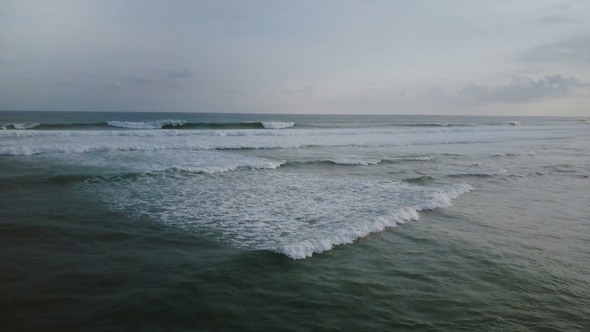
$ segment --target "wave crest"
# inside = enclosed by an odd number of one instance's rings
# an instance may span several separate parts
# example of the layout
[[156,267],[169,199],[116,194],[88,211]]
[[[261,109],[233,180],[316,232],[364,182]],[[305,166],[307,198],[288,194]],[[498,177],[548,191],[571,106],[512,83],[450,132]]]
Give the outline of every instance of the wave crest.
[[291,127],[292,127],[296,124],[293,122],[261,122],[262,126],[267,129],[283,129]]
[[164,120],[160,120],[149,122],[140,122],[118,121],[108,121],[107,124],[114,127],[134,129],[160,129],[164,127],[174,127],[181,126],[189,122],[184,120],[178,120],[166,119]]
[[21,130],[32,129],[37,127],[41,124],[37,122],[34,123],[11,123],[0,125],[0,130],[8,130],[12,129],[17,130]]

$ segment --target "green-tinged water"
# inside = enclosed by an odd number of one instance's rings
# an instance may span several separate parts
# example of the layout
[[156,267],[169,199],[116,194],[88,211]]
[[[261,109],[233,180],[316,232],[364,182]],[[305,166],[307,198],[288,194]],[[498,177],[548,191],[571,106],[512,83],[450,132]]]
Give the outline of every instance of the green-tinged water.
[[[171,137],[154,134],[170,130],[122,131],[107,135],[77,130],[18,131],[20,136],[0,135],[0,223],[0,324],[6,331],[90,331],[121,330],[170,331],[458,331],[585,331],[590,329],[590,153],[588,128],[577,124],[564,128],[553,122],[528,126],[522,124],[495,131],[486,125],[446,130],[410,127],[407,131],[376,131],[334,132],[332,128],[298,134],[300,129],[245,129],[240,132],[217,131],[210,137],[185,135],[183,129]],[[247,146],[269,144],[260,149],[236,148],[236,142]],[[481,123],[471,118],[461,118],[461,123]],[[437,119],[417,117],[426,124]],[[337,127],[348,131],[354,124]],[[336,123],[332,118],[323,128]]]

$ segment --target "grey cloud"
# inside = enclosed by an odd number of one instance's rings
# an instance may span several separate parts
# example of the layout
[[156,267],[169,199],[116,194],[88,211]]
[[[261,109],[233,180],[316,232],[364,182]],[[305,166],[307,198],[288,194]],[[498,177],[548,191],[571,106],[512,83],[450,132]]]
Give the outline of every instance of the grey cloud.
[[109,89],[122,89],[123,87],[123,86],[119,81],[115,80],[110,84],[106,85],[106,88]]
[[462,89],[461,93],[462,95],[476,99],[480,99],[484,100],[490,98],[490,93],[487,87],[483,86],[480,86],[474,83],[473,83]]
[[[167,71],[164,73],[147,73],[142,77],[128,77],[126,80],[134,84],[139,86],[148,85],[156,85],[169,86],[175,88],[179,88],[186,80],[194,77],[193,73],[186,69],[175,71]],[[143,78],[147,76],[151,78]]]
[[18,62],[2,59],[0,57],[0,65],[13,65],[18,64]]
[[425,96],[427,98],[432,101],[442,101],[446,100],[450,98],[450,96],[446,94],[444,88],[442,87],[437,86],[433,86],[430,90]]
[[576,77],[563,78],[561,74],[546,75],[541,79],[536,80],[538,81],[531,80],[527,83],[524,83],[525,79],[524,77],[517,75],[513,77],[513,81],[510,85],[501,86],[491,89],[485,86],[480,86],[474,83],[464,88],[461,92],[462,95],[469,98],[484,101],[491,101],[509,103],[522,103],[532,101],[566,96],[573,88],[580,87],[590,86],[590,84],[582,83]]
[[300,89],[294,90],[296,89],[287,89],[273,90],[278,93],[289,94],[305,94],[309,95],[313,94],[313,86],[309,86],[306,88]]
[[580,37],[556,42],[555,42],[534,47],[522,55],[520,59],[524,61],[555,62],[566,61],[573,61],[590,62],[590,35]]
[[535,20],[535,24],[538,25],[545,26],[550,25],[567,24],[578,23],[578,21],[568,16],[564,15],[548,15],[550,16],[545,16]]
[[[110,83],[102,86],[108,89],[122,89],[125,87],[134,89],[155,95],[163,96],[162,95],[172,91],[176,92],[181,91],[190,83],[189,80],[194,77],[193,73],[187,69],[179,70],[175,71],[155,69],[150,69],[150,70],[139,72],[132,76],[120,76]],[[88,78],[92,78],[92,75],[83,75]]]
[[225,89],[224,92],[228,94],[239,95],[245,94],[245,92],[240,90],[234,89]]
[[193,76],[192,72],[186,69],[183,70],[170,72],[167,76],[167,78],[172,79],[183,79],[192,78]]
[[140,78],[134,77],[130,77],[132,78],[128,78],[128,82],[129,81],[138,85],[151,84],[157,84],[157,82],[152,80]]

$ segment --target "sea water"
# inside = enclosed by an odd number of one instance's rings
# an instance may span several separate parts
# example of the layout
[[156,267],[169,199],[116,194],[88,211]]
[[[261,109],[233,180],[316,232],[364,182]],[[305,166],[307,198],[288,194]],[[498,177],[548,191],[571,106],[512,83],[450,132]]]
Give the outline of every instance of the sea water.
[[559,117],[372,116],[148,113],[0,112],[0,323],[11,330],[319,330],[587,330],[590,325],[590,127],[586,119]]

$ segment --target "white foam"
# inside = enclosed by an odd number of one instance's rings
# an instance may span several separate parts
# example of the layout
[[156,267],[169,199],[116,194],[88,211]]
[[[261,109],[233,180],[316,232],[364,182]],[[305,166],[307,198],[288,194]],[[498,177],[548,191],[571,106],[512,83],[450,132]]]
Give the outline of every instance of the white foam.
[[457,174],[459,175],[478,176],[494,176],[498,175],[505,174],[509,171],[503,168],[498,168],[500,169],[492,169],[477,171],[468,171],[462,174]]
[[392,161],[429,161],[434,160],[434,157],[430,156],[409,156],[407,157],[399,157],[385,158],[385,160]]
[[517,121],[511,121],[508,123],[514,126],[521,124]]
[[468,185],[461,183],[439,188],[412,185],[394,181],[370,181],[338,177],[321,177],[313,175],[263,171],[253,171],[246,174],[242,172],[224,173],[208,176],[198,174],[189,176],[181,175],[175,177],[159,176],[146,176],[107,183],[99,182],[89,182],[85,184],[92,195],[97,195],[114,209],[121,210],[136,216],[146,215],[170,225],[200,231],[238,248],[257,250],[268,250],[282,253],[294,259],[302,259],[331,249],[335,246],[353,242],[359,238],[418,218],[418,211],[449,206],[452,199],[473,189]]
[[87,145],[58,144],[50,145],[5,146],[0,148],[0,155],[13,155],[15,156],[22,155],[55,154],[67,153],[68,154],[75,153],[79,154],[86,153],[116,152],[125,151],[188,151],[211,150],[229,150],[252,149],[287,149],[300,148],[300,145],[278,144],[274,144],[270,142],[266,144],[241,144],[236,142],[232,144],[225,144],[221,143],[213,145],[185,143],[169,144],[137,144],[137,142],[131,142],[126,144],[122,144],[110,143],[106,144],[90,143]]
[[271,129],[282,129],[292,127],[296,124],[293,122],[261,122],[264,128]]
[[[561,137],[570,137],[582,133],[587,134],[587,127],[581,125],[576,127],[568,126],[534,127],[524,127],[516,131],[511,128],[496,127],[474,128],[467,127],[455,128],[443,128],[381,129],[368,128],[348,129],[330,129],[266,130],[253,129],[231,130],[168,130],[156,131],[134,130],[105,130],[93,131],[71,130],[52,130],[4,131],[0,132],[0,137],[156,137],[182,137],[205,136],[224,137],[241,136],[252,137],[259,136],[266,137],[270,136],[277,137],[307,139],[321,137],[331,137],[339,141],[345,140],[346,144],[361,144],[368,139],[373,139],[391,144],[392,140],[399,143],[393,145],[404,145],[409,138],[412,142],[437,143],[463,143],[509,141],[514,140]],[[164,122],[117,122],[128,128],[135,126],[150,129],[159,128],[173,121],[179,121],[179,125],[185,121],[179,120],[161,120]],[[357,136],[363,136],[361,141]]]
[[348,156],[342,156],[330,158],[329,161],[333,162],[333,163],[341,165],[354,166],[362,166],[375,165],[381,162],[381,158],[371,157],[367,157],[347,155]]
[[127,152],[112,152],[95,154],[92,158],[86,158],[82,156],[73,156],[65,160],[81,165],[98,167],[125,172],[135,172],[139,173],[146,172],[151,174],[156,173],[176,173],[180,174],[187,173],[200,173],[211,174],[244,170],[267,169],[275,169],[285,164],[285,160],[274,160],[251,156],[246,156],[219,151],[204,150],[187,152],[183,151],[139,151],[131,153]]
[[0,129],[5,130],[6,130],[11,126],[16,130],[23,130],[32,129],[41,125],[40,124],[40,123],[35,122],[37,123],[8,123],[0,126]]
[[108,121],[107,124],[114,127],[126,128],[135,129],[160,129],[167,125],[172,126],[181,126],[189,122],[188,121],[180,120],[175,120],[168,119],[164,120],[160,120],[149,122],[136,122],[122,121],[124,122],[118,121]]
[[[468,128],[450,129],[446,128],[390,129],[385,130],[361,129],[326,129],[310,130],[306,129],[288,130],[273,129],[225,130],[107,130],[93,131],[71,130],[10,130],[0,131],[0,155],[20,155],[50,153],[79,153],[107,151],[168,150],[243,149],[281,149],[314,146],[336,147],[343,146],[379,148],[383,147],[478,143],[489,143],[585,136],[590,135],[586,125],[575,127],[540,127],[504,128],[478,129]],[[399,160],[409,160],[424,161],[429,160],[429,156],[410,156]]]

